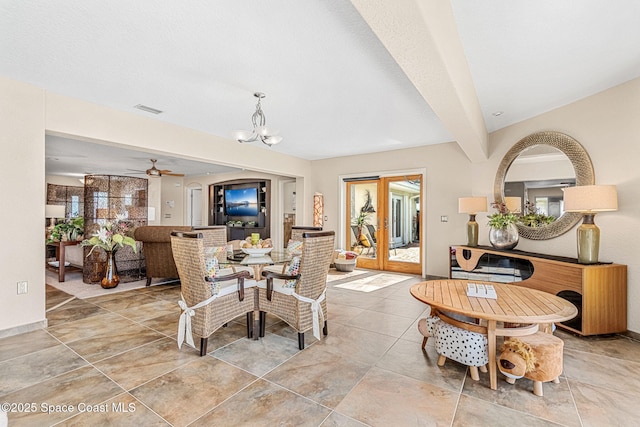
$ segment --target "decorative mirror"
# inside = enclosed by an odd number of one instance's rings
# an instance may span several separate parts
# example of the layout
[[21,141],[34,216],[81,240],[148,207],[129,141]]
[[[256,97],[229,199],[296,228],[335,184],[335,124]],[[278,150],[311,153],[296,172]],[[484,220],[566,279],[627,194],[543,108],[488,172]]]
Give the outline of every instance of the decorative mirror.
[[[518,141],[504,156],[498,168],[494,183],[494,200],[498,203],[505,203],[505,188],[509,171],[515,161],[524,158],[527,152],[540,152],[558,158],[558,155],[564,155],[573,167],[574,179],[549,179],[545,177],[539,177],[538,181],[550,187],[573,185],[573,180],[577,186],[594,184],[594,173],[593,166],[587,152],[576,140],[563,133],[550,131],[545,131],[532,134]],[[544,240],[557,237],[565,233],[573,227],[582,217],[580,213],[573,213],[565,212],[551,223],[533,227],[517,223],[518,231],[521,237],[532,240]]]

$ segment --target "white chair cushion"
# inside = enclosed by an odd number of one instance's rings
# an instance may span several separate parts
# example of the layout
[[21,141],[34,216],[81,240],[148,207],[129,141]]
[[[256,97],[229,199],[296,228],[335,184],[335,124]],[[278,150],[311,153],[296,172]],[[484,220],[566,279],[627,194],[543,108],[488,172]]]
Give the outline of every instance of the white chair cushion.
[[482,366],[488,363],[487,339],[486,335],[465,330],[449,324],[439,319],[435,324],[434,332],[435,336],[435,347],[438,354],[468,366]]
[[[276,292],[287,295],[291,295],[295,292],[295,288],[287,287],[285,285],[285,280],[279,279],[273,279],[273,291]],[[267,285],[266,280],[262,280],[257,283],[258,288],[266,289]]]
[[[247,266],[235,265],[230,266],[232,267],[227,267],[233,272],[241,272],[245,271],[249,272],[251,277],[255,276],[254,275],[254,269],[251,267]],[[228,274],[230,273],[225,273]]]
[[279,265],[268,265],[263,267],[263,270],[280,274],[283,274],[284,268],[285,266],[281,264]]
[[[232,293],[237,291],[237,279],[234,279],[215,283],[211,283],[212,289],[212,293],[214,292],[213,289],[214,286],[218,288],[217,292],[218,296],[224,296]],[[228,275],[234,273],[234,269],[230,267],[226,267],[218,270],[216,274],[217,277]],[[244,285],[245,289],[253,287],[257,285],[256,281],[252,279],[244,279]]]

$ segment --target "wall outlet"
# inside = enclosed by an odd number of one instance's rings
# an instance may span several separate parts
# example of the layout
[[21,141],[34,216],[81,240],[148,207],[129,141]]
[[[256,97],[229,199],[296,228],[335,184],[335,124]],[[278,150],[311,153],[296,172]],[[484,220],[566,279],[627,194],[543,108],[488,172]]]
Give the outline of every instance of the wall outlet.
[[443,222],[448,222],[448,216],[444,215],[442,215],[440,219],[442,223]]
[[21,282],[17,282],[17,294],[26,294],[28,291],[28,282],[26,281],[19,281]]

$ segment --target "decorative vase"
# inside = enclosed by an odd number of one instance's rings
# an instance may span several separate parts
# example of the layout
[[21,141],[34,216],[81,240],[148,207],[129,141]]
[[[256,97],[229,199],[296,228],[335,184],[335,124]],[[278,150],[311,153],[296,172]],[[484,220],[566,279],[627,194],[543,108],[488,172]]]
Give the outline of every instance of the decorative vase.
[[509,250],[514,248],[518,245],[519,237],[517,226],[514,224],[509,224],[504,228],[500,229],[491,227],[489,234],[489,240],[492,246],[497,249]]
[[114,288],[118,286],[119,282],[119,278],[115,264],[114,253],[113,251],[107,251],[107,261],[106,266],[105,275],[101,282],[102,288],[107,289]]

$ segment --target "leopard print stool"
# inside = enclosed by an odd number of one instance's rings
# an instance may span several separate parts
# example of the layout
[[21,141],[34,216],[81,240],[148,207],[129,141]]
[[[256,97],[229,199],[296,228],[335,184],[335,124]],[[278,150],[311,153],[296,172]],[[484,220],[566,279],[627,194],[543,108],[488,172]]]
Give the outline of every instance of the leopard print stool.
[[487,339],[486,335],[466,330],[449,324],[439,319],[434,326],[435,346],[436,350],[439,355],[438,366],[443,366],[447,358],[469,366],[471,377],[474,381],[479,381],[478,366],[482,372],[487,372],[486,366],[488,362]]

